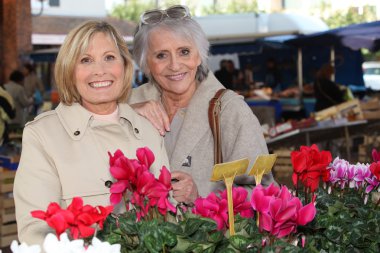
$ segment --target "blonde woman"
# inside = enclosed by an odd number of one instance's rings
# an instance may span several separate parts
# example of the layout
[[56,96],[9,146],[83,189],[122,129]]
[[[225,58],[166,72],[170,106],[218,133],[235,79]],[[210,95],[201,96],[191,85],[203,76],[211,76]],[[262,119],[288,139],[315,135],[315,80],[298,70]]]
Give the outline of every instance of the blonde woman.
[[[73,197],[82,197],[85,204],[98,205],[110,205],[107,182],[113,180],[109,172],[109,158],[107,152],[114,152],[119,148],[127,157],[134,158],[137,148],[147,146],[154,152],[156,159],[151,168],[156,176],[163,165],[168,166],[168,161],[162,138],[146,119],[136,114],[125,102],[130,92],[133,67],[131,58],[125,42],[120,34],[108,23],[97,21],[89,21],[76,28],[69,33],[60,49],[55,66],[55,79],[61,102],[55,110],[44,113],[26,125],[23,133],[22,154],[14,185],[14,193],[19,240],[31,244],[41,244],[46,234],[50,231],[45,222],[32,218],[30,212],[34,210],[45,210],[50,202],[57,202],[64,206],[70,204]],[[116,206],[116,211],[122,211],[123,205]]]

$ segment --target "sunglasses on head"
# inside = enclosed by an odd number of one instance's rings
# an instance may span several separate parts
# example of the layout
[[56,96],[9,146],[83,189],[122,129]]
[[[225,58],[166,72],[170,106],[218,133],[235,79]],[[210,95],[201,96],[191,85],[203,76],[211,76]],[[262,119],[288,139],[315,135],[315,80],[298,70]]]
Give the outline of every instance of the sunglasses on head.
[[190,12],[187,6],[178,5],[174,5],[165,10],[156,9],[154,10],[147,11],[142,14],[140,18],[140,28],[142,24],[143,25],[152,25],[157,24],[161,22],[165,19],[167,18],[174,19],[182,19],[189,18],[191,17]]

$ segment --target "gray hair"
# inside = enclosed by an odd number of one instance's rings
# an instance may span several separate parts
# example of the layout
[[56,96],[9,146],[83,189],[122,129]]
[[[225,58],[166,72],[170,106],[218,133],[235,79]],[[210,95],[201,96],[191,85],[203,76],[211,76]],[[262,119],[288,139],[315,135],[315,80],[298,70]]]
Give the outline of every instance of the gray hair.
[[178,19],[165,18],[161,23],[150,25],[140,24],[135,34],[133,42],[133,57],[136,63],[139,67],[147,76],[151,81],[156,82],[148,69],[146,58],[149,44],[149,36],[151,32],[156,29],[165,29],[172,32],[176,35],[194,43],[201,59],[201,64],[198,66],[195,79],[200,83],[207,78],[209,70],[208,64],[209,42],[204,32],[198,23],[194,20],[190,18]]

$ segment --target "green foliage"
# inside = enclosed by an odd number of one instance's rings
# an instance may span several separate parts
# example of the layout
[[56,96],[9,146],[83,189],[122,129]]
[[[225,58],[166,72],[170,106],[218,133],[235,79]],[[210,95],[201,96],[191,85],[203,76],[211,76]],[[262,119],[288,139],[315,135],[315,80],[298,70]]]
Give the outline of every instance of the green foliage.
[[323,249],[327,252],[380,252],[380,239],[377,235],[380,231],[380,210],[372,203],[363,204],[363,198],[360,192],[351,189],[343,193],[327,194],[323,191],[319,190],[317,201],[317,214],[316,218],[312,224],[304,228],[302,232],[306,234],[307,242],[305,252],[310,252]]
[[362,11],[355,7],[351,7],[344,11],[340,10],[338,11],[332,12],[331,8],[331,4],[324,1],[323,0],[319,13],[326,14],[321,16],[322,20],[331,28],[335,28],[349,25],[353,24],[373,21],[377,20],[376,14],[376,10],[375,6],[368,6],[370,5],[363,6]]
[[129,0],[123,4],[119,4],[114,7],[111,13],[111,16],[121,19],[133,21],[137,23],[139,22],[140,15],[146,10],[155,8],[155,2],[153,1],[143,1],[133,0]]
[[[251,13],[258,12],[257,0],[234,0],[230,1],[214,1],[214,4],[203,8],[199,11],[201,12],[196,12],[197,8],[197,2],[187,1],[186,5],[188,6],[192,15],[226,14],[239,13]],[[141,13],[147,10],[156,8],[156,1],[152,0],[148,1],[129,0],[124,2],[126,3],[116,5],[111,12],[110,15],[117,18],[127,20],[133,21],[137,23],[139,20]],[[177,0],[167,0],[163,1],[159,1],[159,8],[166,8],[173,5],[180,4],[182,3]]]
[[258,11],[258,7],[257,0],[253,0],[249,1],[245,0],[233,0],[228,2],[224,1],[214,1],[214,4],[211,6],[203,7],[202,12],[203,15],[218,14],[223,14],[244,13],[257,13]]
[[[372,203],[363,204],[363,193],[351,189],[344,192],[337,191],[332,194],[328,194],[322,190],[317,191],[317,214],[315,220],[305,226],[298,227],[298,233],[290,237],[285,237],[280,240],[258,230],[255,219],[247,219],[239,216],[235,216],[235,235],[230,236],[228,231],[216,231],[216,224],[213,220],[197,216],[188,212],[183,215],[183,220],[177,222],[174,214],[169,214],[165,217],[159,217],[153,220],[146,220],[136,221],[136,216],[133,212],[109,216],[104,225],[104,229],[98,233],[97,237],[112,244],[117,243],[121,244],[122,253],[128,252],[137,253],[150,252],[148,253],[171,252],[175,253],[206,252],[212,253],[217,252],[227,253],[240,252],[323,252],[380,252],[380,209]],[[306,239],[306,244],[304,248],[300,247],[302,234]],[[262,242],[265,238],[266,246],[262,248]],[[293,241],[297,246],[289,244]]]

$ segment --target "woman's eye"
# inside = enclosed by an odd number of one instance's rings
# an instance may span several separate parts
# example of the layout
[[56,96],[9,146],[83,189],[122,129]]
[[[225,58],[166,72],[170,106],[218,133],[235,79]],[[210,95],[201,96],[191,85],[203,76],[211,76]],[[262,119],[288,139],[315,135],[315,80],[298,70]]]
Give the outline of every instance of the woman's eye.
[[81,59],[80,62],[83,63],[87,63],[91,62],[91,59],[89,57],[85,57]]
[[160,53],[156,55],[157,60],[158,59],[162,59],[165,58],[165,54],[164,53]]
[[116,59],[117,58],[113,55],[107,55],[105,58],[106,61],[111,61]]
[[190,50],[188,49],[182,49],[181,52],[182,55],[189,55],[190,54]]

